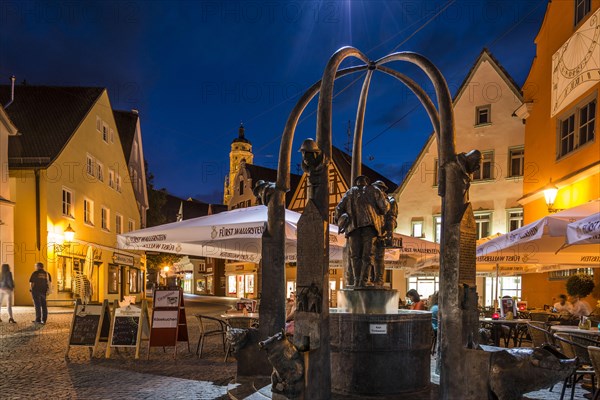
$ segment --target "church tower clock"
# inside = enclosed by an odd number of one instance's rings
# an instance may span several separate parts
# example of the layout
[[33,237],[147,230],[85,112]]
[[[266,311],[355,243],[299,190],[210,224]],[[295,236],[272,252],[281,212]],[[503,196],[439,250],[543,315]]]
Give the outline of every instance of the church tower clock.
[[253,159],[252,146],[249,140],[245,138],[245,129],[242,123],[238,130],[238,137],[233,140],[231,144],[231,150],[229,154],[229,174],[225,177],[224,192],[224,204],[229,205],[230,198],[233,196],[234,186],[236,184],[235,179],[239,171],[239,168],[242,160],[249,164],[253,164]]

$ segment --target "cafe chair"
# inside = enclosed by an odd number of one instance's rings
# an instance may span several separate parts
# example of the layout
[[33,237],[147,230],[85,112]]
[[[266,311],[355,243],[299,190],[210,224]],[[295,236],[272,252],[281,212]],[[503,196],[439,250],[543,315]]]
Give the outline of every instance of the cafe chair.
[[593,367],[596,374],[596,384],[594,387],[594,392],[592,400],[598,400],[600,397],[600,347],[596,346],[588,346],[588,353]]
[[199,323],[200,334],[197,346],[196,353],[201,359],[202,355],[202,352],[205,340],[208,337],[214,336],[221,337],[223,348],[224,353],[225,351],[225,338],[227,327],[226,322],[217,318],[199,314],[197,314],[194,316],[198,319]]
[[588,346],[581,343],[591,341],[589,342],[598,343],[595,341],[585,337],[562,332],[556,332],[554,337],[559,345],[562,353],[564,354],[569,358],[573,358],[577,357],[579,361],[577,369],[568,377],[564,381],[560,399],[563,400],[567,386],[570,385],[571,389],[571,394],[570,399],[574,400],[575,388],[576,384],[586,375],[591,375],[592,387],[595,387],[595,372],[592,366],[587,347]]
[[554,342],[552,334],[548,329],[547,325],[543,322],[537,321],[531,321],[527,323],[527,331],[532,343],[532,347],[540,347],[544,345],[550,345],[554,346]]

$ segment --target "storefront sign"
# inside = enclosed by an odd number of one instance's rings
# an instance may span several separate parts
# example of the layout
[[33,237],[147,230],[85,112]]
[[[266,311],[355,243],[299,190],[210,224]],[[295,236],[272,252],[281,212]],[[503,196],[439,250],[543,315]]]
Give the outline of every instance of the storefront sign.
[[132,256],[122,254],[118,253],[113,253],[113,262],[116,264],[122,265],[133,266],[134,264],[134,257]]
[[178,310],[163,310],[159,311],[154,311],[153,316],[153,322],[152,327],[153,329],[158,328],[177,328],[178,320]]

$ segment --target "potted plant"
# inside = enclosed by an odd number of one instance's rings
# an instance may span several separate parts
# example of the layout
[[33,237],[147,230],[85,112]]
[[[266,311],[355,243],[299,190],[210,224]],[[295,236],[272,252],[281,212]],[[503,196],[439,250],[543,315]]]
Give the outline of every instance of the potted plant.
[[566,289],[568,294],[575,297],[580,298],[584,298],[588,296],[593,290],[595,285],[593,277],[591,275],[583,274],[577,274],[572,276],[567,280],[566,285]]

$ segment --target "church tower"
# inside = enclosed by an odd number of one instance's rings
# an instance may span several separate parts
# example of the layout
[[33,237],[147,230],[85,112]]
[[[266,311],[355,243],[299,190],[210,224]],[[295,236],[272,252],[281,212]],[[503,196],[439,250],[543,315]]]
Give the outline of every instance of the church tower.
[[239,171],[239,167],[242,161],[248,164],[253,164],[253,159],[252,146],[249,140],[245,139],[245,130],[243,124],[240,124],[238,131],[238,137],[233,140],[231,144],[231,150],[229,155],[230,167],[228,176],[225,177],[224,192],[224,204],[228,206],[233,193],[235,183],[235,179]]

